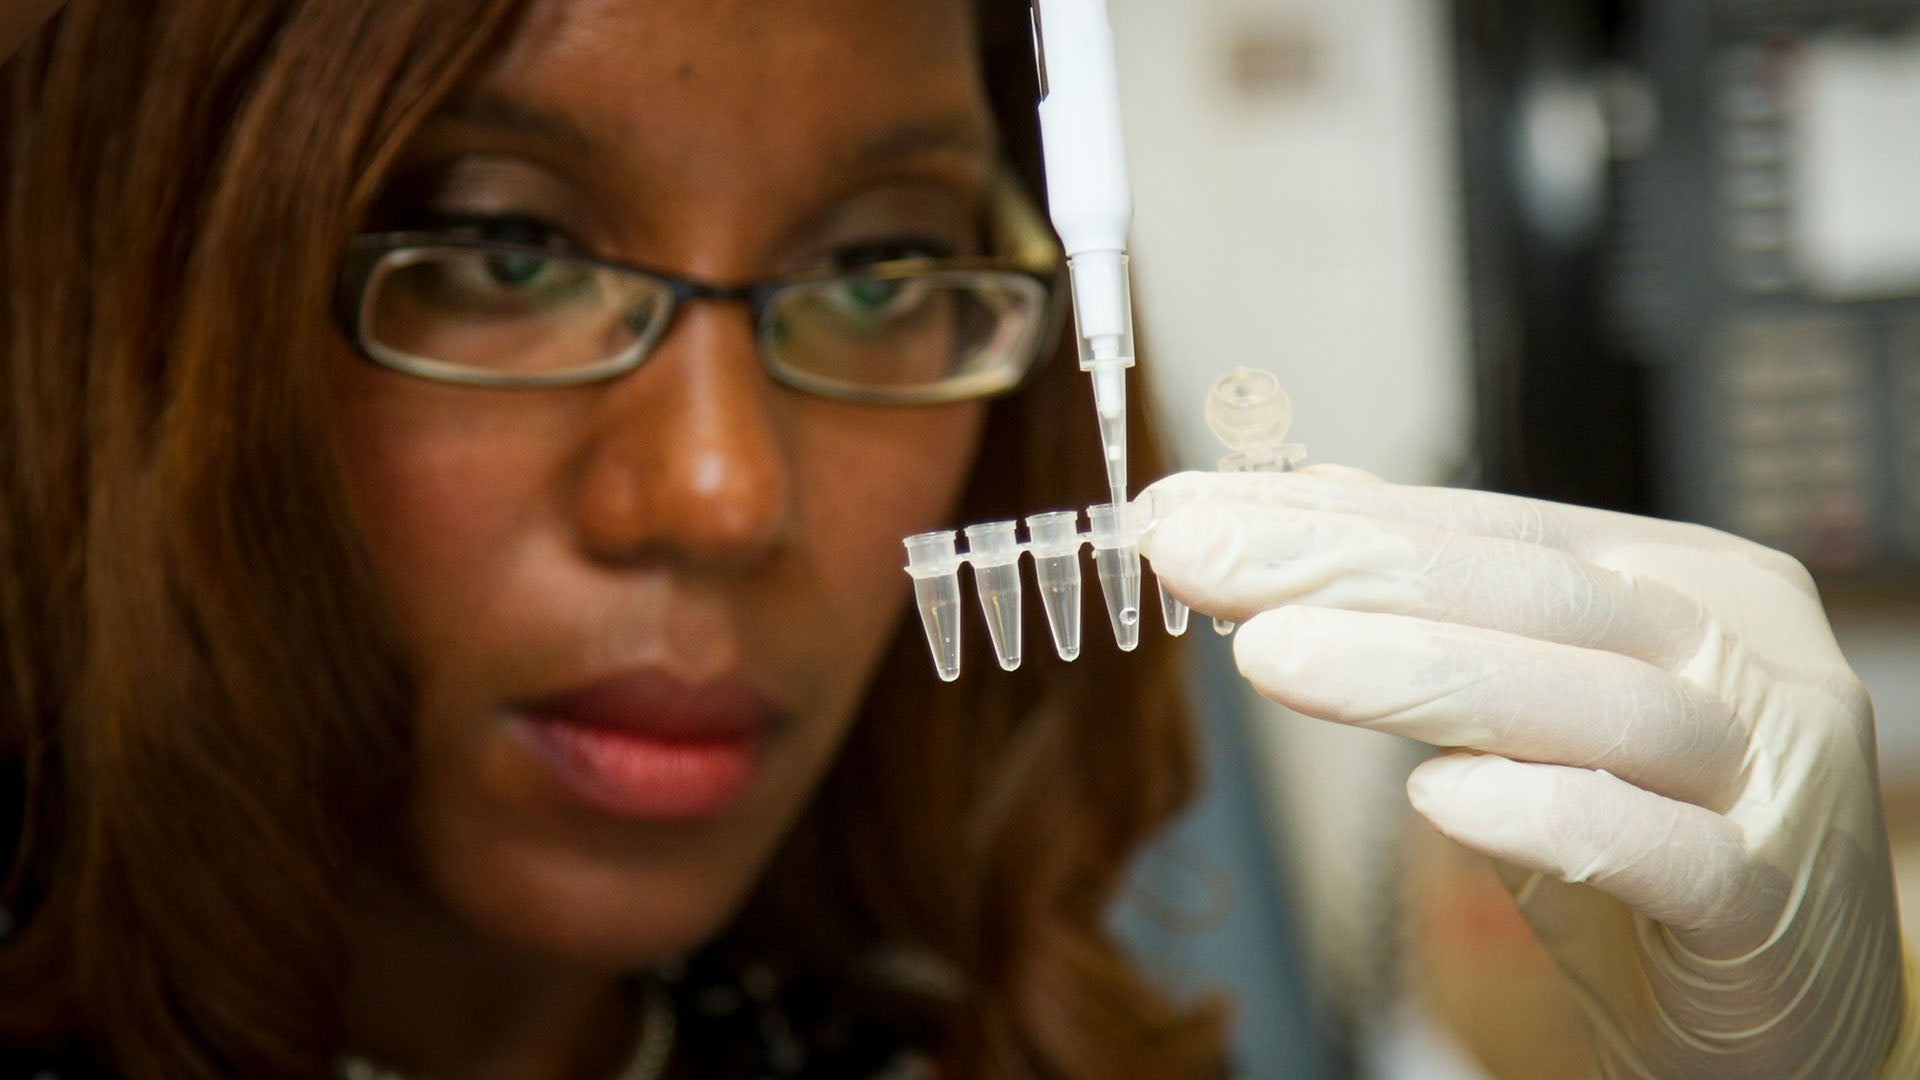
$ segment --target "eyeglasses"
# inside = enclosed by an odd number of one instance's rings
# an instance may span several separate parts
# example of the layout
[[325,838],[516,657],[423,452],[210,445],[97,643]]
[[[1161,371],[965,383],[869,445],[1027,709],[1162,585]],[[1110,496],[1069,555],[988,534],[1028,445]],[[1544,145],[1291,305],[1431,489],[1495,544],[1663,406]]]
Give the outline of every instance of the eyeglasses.
[[730,285],[694,281],[658,271],[536,245],[417,232],[364,234],[351,240],[338,291],[340,322],[360,354],[384,367],[435,381],[491,388],[562,387],[610,379],[641,366],[664,337],[681,306],[692,300],[744,302],[754,314],[761,362],[772,379],[795,389],[836,399],[888,404],[940,403],[992,396],[1018,386],[1059,328],[1059,248],[1037,212],[1011,179],[995,183],[985,224],[992,257],[895,260]]

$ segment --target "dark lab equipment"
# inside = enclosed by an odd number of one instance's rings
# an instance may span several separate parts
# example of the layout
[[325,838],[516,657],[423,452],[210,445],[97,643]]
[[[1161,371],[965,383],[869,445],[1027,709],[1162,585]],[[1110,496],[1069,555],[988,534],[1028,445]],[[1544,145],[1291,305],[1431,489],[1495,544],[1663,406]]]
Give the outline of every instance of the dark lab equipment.
[[1482,480],[1488,487],[1708,523],[1792,552],[1825,578],[1920,582],[1920,0],[1455,0],[1454,11]]

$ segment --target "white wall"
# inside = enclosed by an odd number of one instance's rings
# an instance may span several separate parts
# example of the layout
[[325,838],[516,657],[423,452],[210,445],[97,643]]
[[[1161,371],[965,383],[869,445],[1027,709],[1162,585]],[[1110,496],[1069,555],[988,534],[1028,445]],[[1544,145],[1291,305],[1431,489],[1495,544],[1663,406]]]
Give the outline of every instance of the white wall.
[[[1240,364],[1276,370],[1296,400],[1296,429],[1319,460],[1342,461],[1407,481],[1443,480],[1463,456],[1469,437],[1469,387],[1456,229],[1450,72],[1445,63],[1443,5],[1422,0],[1109,0],[1120,54],[1130,167],[1136,193],[1135,270],[1148,335],[1142,362],[1163,390],[1188,452],[1204,464],[1215,453],[1198,423],[1198,404],[1214,377]],[[1249,40],[1302,56],[1303,71],[1244,89],[1235,85],[1233,56]]]
[[[1217,376],[1241,364],[1275,370],[1295,400],[1295,433],[1316,460],[1358,465],[1400,482],[1442,482],[1464,461],[1470,442],[1471,403],[1453,161],[1452,96],[1444,6],[1425,0],[1109,0],[1118,46],[1136,214],[1133,254],[1143,332],[1141,369],[1156,388],[1184,463],[1208,468],[1219,454],[1199,417],[1205,391]],[[1291,824],[1305,892],[1306,937],[1323,981],[1337,987],[1357,979],[1355,945],[1380,932],[1379,859],[1405,803],[1400,786],[1413,749],[1398,740],[1311,722],[1259,701],[1259,723],[1276,818]],[[1242,78],[1236,57],[1261,70]]]

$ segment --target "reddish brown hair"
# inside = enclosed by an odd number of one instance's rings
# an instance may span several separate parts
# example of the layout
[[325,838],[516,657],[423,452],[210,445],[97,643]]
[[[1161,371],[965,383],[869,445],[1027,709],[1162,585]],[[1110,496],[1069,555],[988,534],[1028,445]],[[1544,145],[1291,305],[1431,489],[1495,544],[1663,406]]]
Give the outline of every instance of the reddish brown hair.
[[[363,835],[400,806],[408,775],[410,686],[358,538],[348,523],[321,382],[334,266],[409,132],[509,28],[514,0],[206,1],[185,5],[77,0],[5,66],[0,114],[0,288],[7,304],[0,372],[0,814],[19,813],[3,902],[20,923],[0,952],[0,1035],[14,1041],[83,1039],[115,1068],[135,1075],[324,1077],[338,1045],[343,885]],[[958,994],[910,1003],[969,1075],[1184,1076],[1218,1072],[1218,1021],[1167,1006],[1140,981],[1102,928],[1126,858],[1190,793],[1193,745],[1177,705],[1169,648],[1154,634],[1131,658],[1096,643],[1076,665],[1037,660],[1015,676],[988,675],[989,657],[968,656],[973,677],[946,688],[934,681],[916,625],[903,625],[845,753],[768,876],[738,932],[775,934],[854,995],[900,996],[869,960],[879,944],[921,952],[957,977]],[[988,445],[960,515],[971,521],[1096,501],[1103,486],[1083,377],[1059,361],[991,411]],[[1012,158],[1035,178],[1024,4],[983,3],[983,43]],[[1144,470],[1159,460],[1137,415],[1134,460]]]

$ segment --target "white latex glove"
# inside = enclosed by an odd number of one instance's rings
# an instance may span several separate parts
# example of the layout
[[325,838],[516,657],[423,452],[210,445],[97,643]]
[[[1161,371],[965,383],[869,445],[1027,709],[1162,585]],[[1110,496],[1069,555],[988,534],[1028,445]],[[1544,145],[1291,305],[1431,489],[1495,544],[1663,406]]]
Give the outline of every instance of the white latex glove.
[[1233,646],[1240,671],[1267,697],[1310,716],[1410,737],[1453,751],[1420,765],[1407,783],[1412,804],[1446,836],[1495,858],[1520,908],[1573,983],[1595,1030],[1602,1076],[1695,1080],[1920,1076],[1903,983],[1903,952],[1877,786],[1871,703],[1839,652],[1808,574],[1787,556],[1710,529],[1486,493],[1390,485],[1355,470],[1321,467],[1297,474],[1181,474],[1151,487],[1159,505],[1191,499],[1164,515],[1142,548],[1164,584],[1198,611],[1243,622]]

